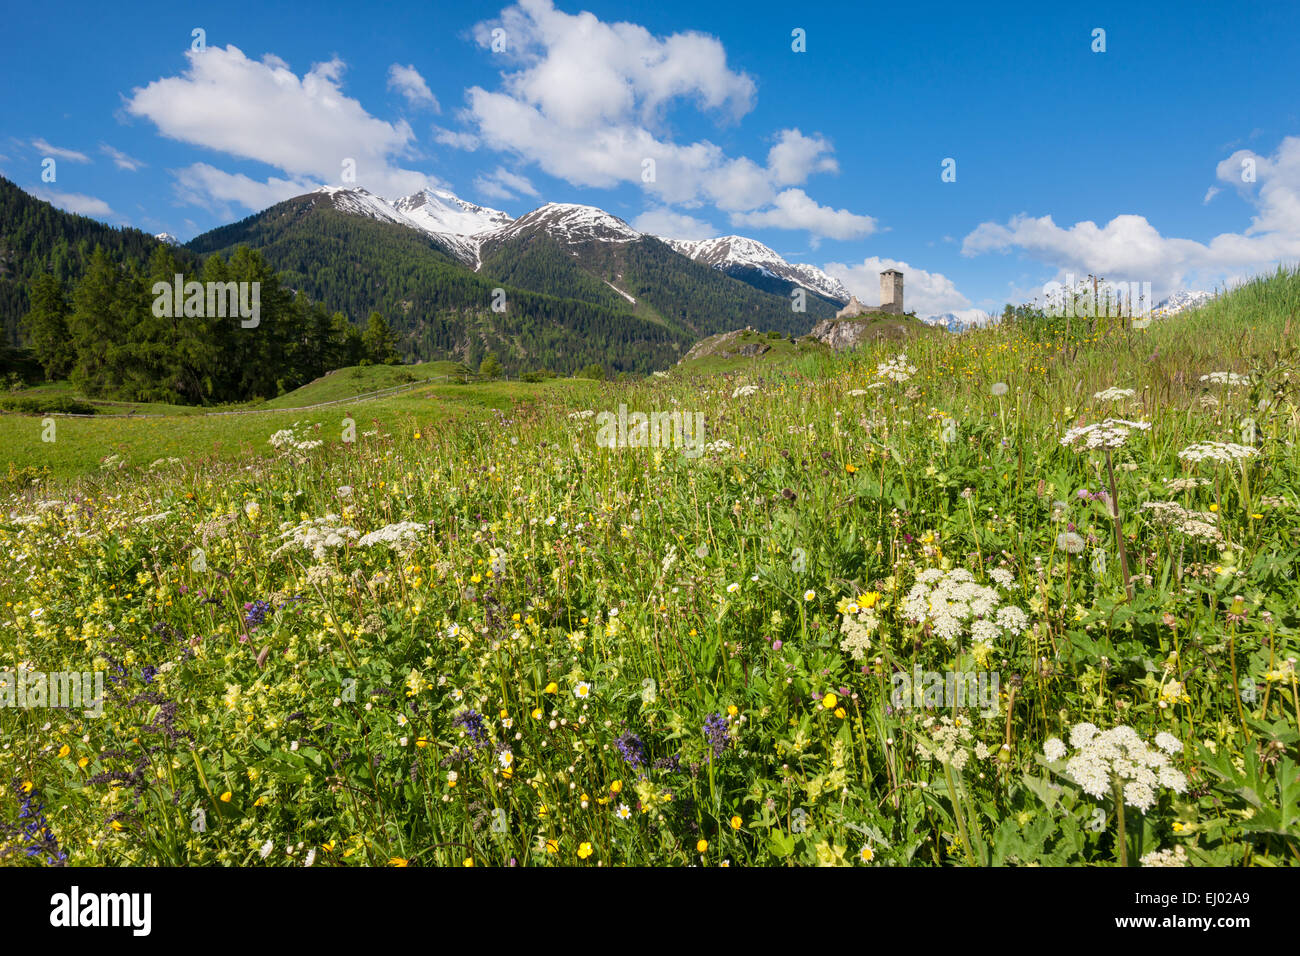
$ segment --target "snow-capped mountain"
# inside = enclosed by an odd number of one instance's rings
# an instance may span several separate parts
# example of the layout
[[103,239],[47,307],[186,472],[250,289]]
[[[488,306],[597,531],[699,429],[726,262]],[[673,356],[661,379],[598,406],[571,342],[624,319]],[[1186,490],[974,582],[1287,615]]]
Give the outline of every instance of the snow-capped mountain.
[[953,333],[959,333],[974,328],[986,326],[995,322],[994,317],[986,313],[961,316],[950,312],[929,316],[921,320],[927,324],[941,326]]
[[480,267],[483,244],[490,240],[496,243],[540,233],[564,243],[600,242],[626,242],[640,239],[642,235],[622,220],[596,207],[576,204],[548,203],[516,219],[504,212],[465,201],[445,190],[425,189],[411,195],[390,201],[374,195],[364,189],[324,186],[314,193],[327,198],[336,210],[414,228],[433,238],[458,259],[476,270]]
[[[1128,282],[1112,283],[1101,281],[1094,287],[1091,277],[1085,277],[1070,284],[1050,283],[1045,289],[1041,307],[1048,312],[1067,310],[1072,306],[1075,314],[1086,314],[1090,309],[1104,315],[1110,310],[1139,316],[1145,313],[1157,318],[1173,315],[1202,306],[1215,297],[1214,293],[1202,291],[1177,290],[1153,305],[1150,283]],[[1093,304],[1094,288],[1097,300]]]
[[[378,310],[429,354],[454,349],[459,355],[480,340],[475,317],[499,299],[498,289],[511,289],[504,322],[520,322],[491,332],[493,348],[551,350],[551,331],[564,329],[564,355],[587,355],[600,342],[616,342],[637,355],[687,344],[705,335],[751,325],[785,335],[803,335],[818,321],[832,317],[842,306],[828,296],[810,289],[803,309],[792,309],[789,296],[796,281],[811,284],[805,277],[780,279],[751,265],[745,275],[714,268],[637,229],[615,215],[590,205],[546,203],[514,219],[504,212],[464,201],[442,188],[425,188],[405,197],[384,198],[356,185],[323,187],[282,201],[262,212],[195,237],[186,247],[200,255],[248,246],[260,250],[272,268],[302,276],[297,290],[352,317]],[[337,261],[337,250],[316,251],[321,237],[336,234],[344,222],[356,246],[346,251],[355,271],[318,268],[320,260]],[[756,243],[747,258],[781,266],[780,258]],[[436,347],[420,323],[435,316],[442,322]]]
[[337,210],[410,227],[432,237],[457,259],[477,270],[479,266],[481,242],[483,237],[514,221],[507,213],[465,201],[444,190],[425,189],[390,202],[363,189],[323,186],[314,193],[326,197]]
[[[502,211],[468,202],[443,189],[424,189],[396,200],[387,200],[358,187],[323,186],[313,192],[340,211],[414,228],[435,240],[447,252],[476,271],[481,267],[485,245],[495,248],[508,241],[540,234],[565,244],[596,242],[628,243],[643,239],[643,235],[618,217],[591,205],[549,202],[516,219]],[[662,239],[672,250],[771,293],[785,294],[791,286],[801,286],[821,297],[843,304],[851,297],[842,283],[812,265],[790,263],[764,244],[742,236],[729,236],[699,241]]]
[[1178,290],[1154,306],[1153,313],[1166,316],[1201,307],[1216,297],[1214,293],[1201,291]]
[[465,201],[447,191],[426,189],[392,202],[392,207],[418,229],[443,240],[444,244],[453,248],[457,258],[478,267],[481,237],[513,222],[512,218],[504,212]]
[[[443,189],[424,189],[396,200],[387,200],[359,187],[324,186],[309,194],[316,201],[325,201],[338,211],[413,228],[434,240],[442,249],[462,263],[479,272],[485,260],[513,241],[524,240],[539,234],[566,245],[597,243],[630,244],[648,238],[618,217],[591,205],[549,202],[515,219],[502,211],[468,202]],[[791,264],[764,244],[740,235],[698,241],[662,239],[672,250],[765,292],[786,296],[795,285],[804,288],[824,300],[842,305],[850,299],[849,290],[838,280],[809,264]],[[612,288],[635,305],[635,298],[615,284]]]
[[339,211],[403,225],[414,226],[415,224],[400,212],[388,201],[371,193],[363,188],[353,188],[329,186],[323,186],[314,191],[312,195],[325,197],[335,209]]
[[662,239],[671,247],[686,256],[730,274],[752,270],[777,280],[784,280],[841,303],[847,303],[850,297],[849,290],[839,281],[812,265],[789,263],[772,249],[755,240],[740,236],[727,236],[701,240]]
[[537,209],[496,230],[492,235],[492,240],[507,240],[540,232],[558,241],[571,244],[591,241],[626,242],[640,239],[642,235],[624,221],[596,207],[576,204],[547,203]]
[[408,218],[423,225],[426,231],[462,235],[477,235],[499,228],[512,222],[512,217],[502,211],[468,202],[445,190],[426,189],[392,202],[393,207]]
[[178,239],[174,236],[167,232],[163,232],[155,235],[155,239],[172,246],[177,246],[181,245]]

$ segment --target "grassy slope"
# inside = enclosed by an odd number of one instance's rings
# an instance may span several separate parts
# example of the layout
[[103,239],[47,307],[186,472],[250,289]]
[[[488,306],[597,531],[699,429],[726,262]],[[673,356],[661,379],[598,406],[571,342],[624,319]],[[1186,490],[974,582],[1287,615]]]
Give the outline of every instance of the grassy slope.
[[359,366],[339,369],[256,407],[263,408],[301,408],[317,404],[342,400],[354,396],[426,382],[461,382],[477,378],[472,372],[467,375],[460,364],[452,361],[435,361],[406,365],[380,366]]
[[[80,507],[11,498],[4,505],[30,517],[1,521],[0,598],[8,611],[0,664],[37,660],[47,671],[125,657],[123,687],[104,721],[1,709],[0,779],[31,780],[74,863],[257,863],[260,843],[323,845],[320,864],[536,864],[624,864],[808,864],[854,860],[865,843],[880,863],[1114,863],[1119,853],[1111,821],[1091,829],[1096,802],[1043,758],[1044,743],[1081,721],[1173,734],[1184,748],[1171,759],[1193,792],[1162,791],[1146,813],[1129,812],[1131,857],[1178,845],[1204,865],[1297,860],[1295,829],[1296,685],[1265,677],[1300,652],[1294,570],[1300,527],[1300,420],[1293,386],[1297,357],[1276,355],[1300,311],[1300,274],[1254,283],[1206,310],[1139,330],[1105,329],[1074,346],[998,328],[908,342],[911,381],[867,389],[896,344],[765,368],[756,394],[733,400],[731,383],[695,377],[598,384],[432,386],[358,407],[359,448],[338,445],[224,466],[110,473]],[[955,743],[970,761],[960,779],[917,753],[929,733],[916,710],[886,708],[890,671],[915,663],[927,670],[996,670],[1019,693],[992,718],[966,712],[967,731],[1006,762]],[[995,637],[984,660],[906,621],[904,595],[926,568],[1004,572],[1008,598],[1035,627]],[[594,421],[564,414],[625,404],[632,409],[698,409],[717,448],[700,458],[596,447]],[[1153,423],[1115,456],[1124,534],[1139,582],[1126,603],[1109,513],[1073,493],[1100,487],[1099,459],[1061,447],[1064,429],[1112,415]],[[332,514],[362,533],[411,521],[417,530],[408,554],[356,545],[324,555],[276,555],[278,523]],[[1236,440],[1245,414],[1260,419],[1248,484],[1234,466],[1186,465],[1177,454],[1193,442]],[[1230,546],[1204,545],[1154,525],[1138,503],[1173,497],[1214,519]],[[865,661],[842,648],[838,599],[867,591],[881,623]],[[137,742],[172,772],[148,779],[139,805],[88,779],[128,779]],[[1111,561],[1064,557],[1052,505],[1059,498],[1071,524]],[[196,736],[194,747],[169,740],[145,691],[175,702],[177,727]],[[1249,389],[1205,385],[1201,375],[1227,370],[1275,376]],[[484,751],[471,747],[453,717],[467,706],[483,716]],[[252,627],[243,608],[290,595],[301,600]],[[630,732],[645,749],[644,769],[624,763],[617,740]],[[341,678],[352,674],[372,696],[339,702]],[[1164,481],[1191,474],[1215,480],[1175,495]],[[1134,388],[1134,399],[1103,404],[1091,396],[1106,387]],[[194,806],[220,825],[196,836],[185,824]],[[250,449],[264,453],[271,417],[258,415]],[[506,834],[491,833],[476,812],[503,809]],[[428,428],[444,395],[462,419]],[[706,742],[706,722],[728,726],[715,755]],[[1239,703],[1232,672],[1260,695]],[[945,442],[942,418],[956,418],[956,440]],[[512,750],[507,774],[491,743]],[[17,815],[17,801],[4,794],[0,814]],[[677,754],[681,769],[652,765]],[[143,682],[145,664],[167,667]]]
[[[355,409],[334,405],[306,417],[333,428],[350,412],[358,420],[390,417],[412,422],[428,411],[438,421],[485,406],[507,409],[513,402],[560,394],[565,388],[587,391],[590,384],[564,380],[540,386],[520,383],[432,388],[415,385],[419,380],[453,382],[458,374],[456,362],[433,362],[407,366],[368,366],[340,370],[258,406],[233,406],[222,411],[257,410],[257,414],[211,414],[195,407],[128,403],[97,403],[108,421],[56,416],[57,442],[43,443],[41,418],[0,412],[0,479],[7,467],[48,467],[51,476],[62,479],[95,473],[101,460],[116,453],[127,465],[144,465],[165,457],[233,459],[262,449],[269,434],[305,418],[294,409],[409,384],[413,391],[366,400]],[[1193,313],[1153,322],[1148,328],[1086,342],[1082,347],[1035,348],[1027,372],[1043,374],[1068,362],[1074,373],[1051,376],[1058,403],[1068,406],[1105,387],[1121,366],[1140,361],[1154,401],[1194,392],[1200,385],[1187,369],[1215,363],[1227,349],[1247,365],[1280,343],[1288,315],[1300,315],[1300,281],[1282,278],[1247,285]],[[997,327],[956,336],[905,336],[907,350],[927,385],[958,400],[971,381],[989,384],[995,365],[989,354],[1027,360],[1032,356],[1023,343],[1011,343]],[[833,358],[827,348],[810,340],[771,339],[761,332],[744,332],[737,343],[760,342],[771,347],[760,357],[720,357],[707,352],[672,369],[669,378],[698,384],[714,376],[738,374],[753,377],[782,373],[811,378],[845,374],[846,361]],[[19,395],[79,397],[66,382],[28,388]],[[882,354],[897,343],[865,345],[861,354]],[[876,319],[901,333],[913,326],[895,319]],[[1034,385],[1033,401],[1042,400],[1043,385]],[[128,415],[163,415],[167,418],[124,418]],[[1289,333],[1300,336],[1299,317]]]
[[[809,337],[799,338],[792,344],[787,337],[772,338],[765,332],[744,331],[730,339],[727,333],[713,336],[697,344],[694,355],[686,358],[670,370],[670,375],[677,377],[705,376],[741,372],[758,372],[808,356],[827,356],[830,349]],[[749,356],[732,354],[738,348],[760,344],[768,348],[760,355]]]
[[[350,389],[364,383],[366,392],[398,377],[371,369],[360,381],[348,378],[336,383],[324,378],[263,407],[214,413],[164,406],[163,417],[100,415],[90,418],[55,415],[55,441],[43,442],[44,426],[40,417],[8,414],[0,415],[0,469],[45,468],[53,479],[74,479],[99,473],[102,460],[114,455],[127,468],[147,466],[158,459],[176,457],[188,461],[229,461],[270,452],[267,440],[274,432],[296,425],[321,425],[322,432],[337,439],[346,417],[352,416],[359,432],[382,420],[387,428],[417,429],[464,417],[483,418],[491,409],[506,410],[518,403],[562,401],[569,392],[581,394],[595,384],[581,380],[558,379],[536,384],[507,382],[448,385],[425,384],[394,394],[346,402]],[[338,402],[319,409],[296,410],[300,404]],[[429,363],[450,373],[455,363]],[[296,394],[292,407],[279,406]]]

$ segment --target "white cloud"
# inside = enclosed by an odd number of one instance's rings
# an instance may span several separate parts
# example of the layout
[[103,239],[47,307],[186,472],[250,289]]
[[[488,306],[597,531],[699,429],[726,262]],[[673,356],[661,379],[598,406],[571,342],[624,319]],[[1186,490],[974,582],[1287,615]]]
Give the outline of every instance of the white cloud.
[[1221,191],[1219,187],[1215,186],[1212,186],[1208,188],[1202,202],[1203,204],[1207,204]]
[[43,138],[34,138],[31,143],[37,150],[47,155],[68,161],[80,163],[91,163],[90,158],[85,154],[75,150],[58,147],[51,144]]
[[539,192],[527,178],[498,166],[493,172],[476,177],[473,184],[478,192],[496,199],[515,199],[520,194],[538,198]]
[[434,126],[432,131],[436,142],[458,149],[469,151],[477,150],[480,144],[479,138],[472,134]]
[[903,261],[877,257],[868,257],[858,264],[852,265],[836,262],[828,263],[822,267],[826,273],[839,280],[865,305],[880,305],[880,273],[888,269],[896,269],[904,273],[904,308],[923,318],[949,312],[962,317],[972,316],[981,311],[972,309],[969,299],[958,291],[952,280],[943,275],[916,268]]
[[[219,151],[234,157],[262,162],[297,180],[313,179],[338,184],[347,159],[355,161],[356,183],[381,196],[406,195],[430,184],[432,177],[396,166],[390,158],[412,153],[414,136],[406,122],[389,123],[372,116],[341,90],[342,61],[336,59],[314,65],[301,79],[272,54],[259,62],[248,59],[238,48],[232,46],[187,52],[188,65],[182,75],[160,79],[133,91],[125,106],[128,113],[150,119],[166,137]],[[232,183],[206,172],[190,179],[190,186],[206,181],[230,188]],[[274,190],[278,181],[271,177],[264,185]],[[246,182],[240,191],[251,198]],[[203,200],[196,192],[191,201]]]
[[137,171],[142,168],[144,168],[147,164],[128,155],[106,144],[101,144],[100,150],[112,158],[117,168],[129,171]]
[[315,189],[319,184],[306,180],[271,177],[262,183],[242,174],[231,174],[205,163],[197,163],[175,172],[177,197],[190,204],[205,206],[213,203],[236,203],[246,208],[260,210]]
[[110,206],[104,201],[95,197],[82,194],[49,191],[42,188],[34,188],[29,191],[38,198],[73,213],[102,218],[115,216]]
[[[671,99],[694,97],[702,108],[720,110],[737,119],[752,109],[755,86],[750,76],[727,68],[725,50],[715,38],[695,32],[678,33],[661,40],[642,27],[631,23],[604,23],[588,11],[572,16],[556,9],[550,0],[524,0],[502,11],[498,26],[505,30],[511,59],[524,67],[521,71],[504,76],[507,92],[519,101],[530,103],[555,122],[569,128],[585,128],[637,117],[648,126]],[[474,35],[481,46],[491,49],[493,23],[479,23]]]
[[[1058,281],[1071,272],[1078,276],[1095,274],[1111,281],[1151,283],[1156,301],[1178,288],[1208,288],[1300,258],[1300,137],[1287,137],[1271,157],[1240,149],[1217,165],[1216,174],[1222,184],[1235,187],[1256,210],[1249,226],[1240,233],[1223,233],[1206,242],[1162,236],[1143,215],[1119,215],[1103,226],[1087,220],[1066,228],[1056,225],[1050,216],[1032,217],[1021,213],[1004,224],[983,222],[963,239],[963,255],[1016,250],[1056,268]],[[1243,179],[1243,169],[1253,169],[1254,182]]]
[[[605,23],[590,13],[572,15],[556,10],[551,0],[521,0],[503,11],[498,20],[477,24],[474,35],[484,48],[492,49],[494,30],[505,30],[506,52],[492,54],[504,64],[499,90],[475,86],[466,91],[467,107],[460,115],[482,145],[538,165],[544,172],[580,187],[611,188],[628,183],[640,186],[658,206],[709,202],[726,212],[746,212],[777,204],[770,212],[773,223],[800,223],[786,228],[833,229],[824,235],[863,234],[862,218],[777,192],[816,173],[837,169],[826,139],[794,129],[781,130],[764,166],[746,157],[732,157],[708,140],[678,143],[660,129],[668,105],[685,101],[725,122],[736,122],[754,107],[755,83],[746,73],[728,68],[725,47],[716,38],[691,31],[658,38],[636,23]],[[460,146],[451,133],[439,132],[438,141]]]
[[389,66],[388,79],[388,88],[398,90],[413,107],[429,107],[436,113],[441,111],[441,107],[422,76],[413,65],[404,66],[396,63]]
[[720,233],[711,224],[703,220],[662,207],[645,211],[630,224],[640,232],[668,238],[696,240],[716,237]]
[[763,228],[796,229],[807,230],[815,236],[839,239],[854,239],[866,237],[876,231],[877,225],[875,218],[852,213],[844,209],[837,210],[816,203],[802,189],[787,189],[777,196],[772,208],[756,212],[732,214],[732,224]]
[[819,135],[807,138],[797,129],[786,129],[778,133],[778,142],[769,150],[768,165],[773,183],[779,185],[791,185],[804,182],[813,172],[838,172],[838,164],[834,158],[828,155],[832,150],[829,142]]

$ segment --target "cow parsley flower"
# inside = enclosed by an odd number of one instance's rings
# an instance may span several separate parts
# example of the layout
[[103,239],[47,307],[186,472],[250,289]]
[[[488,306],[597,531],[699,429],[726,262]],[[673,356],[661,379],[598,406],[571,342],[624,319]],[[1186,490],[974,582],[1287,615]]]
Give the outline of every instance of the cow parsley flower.
[[1099,401],[1117,401],[1122,399],[1131,398],[1135,395],[1134,389],[1124,389],[1111,387],[1099,392],[1094,393],[1093,398]]
[[[965,633],[972,633],[978,640],[989,641],[997,635],[990,625],[1018,635],[1028,624],[1027,615],[1019,608],[1012,605],[1001,606],[1002,598],[995,588],[977,583],[971,571],[961,568],[944,571],[929,567],[919,573],[914,584],[903,600],[902,609],[904,616],[915,623],[928,625],[934,634],[950,643]],[[975,633],[975,624],[979,621],[987,621]]]
[[1242,461],[1257,454],[1257,449],[1233,443],[1213,442],[1202,442],[1191,445],[1179,452],[1178,457],[1183,460],[1194,463],[1208,460],[1223,463],[1234,463]]
[[1146,867],[1184,867],[1189,865],[1185,847],[1179,846],[1173,848],[1169,848],[1150,852],[1140,858],[1140,865]]
[[1250,376],[1226,371],[1217,371],[1200,376],[1200,381],[1224,385],[1231,387],[1245,386],[1250,384]]
[[1144,813],[1154,805],[1162,788],[1181,794],[1187,790],[1186,776],[1169,762],[1168,749],[1179,742],[1170,735],[1158,740],[1163,749],[1152,749],[1130,726],[1120,725],[1100,733],[1094,725],[1084,723],[1075,726],[1071,732],[1071,741],[1076,750],[1066,763],[1065,773],[1089,795],[1100,800],[1112,794],[1115,783],[1120,784],[1124,803]]
[[414,547],[420,533],[426,530],[426,525],[418,522],[408,521],[403,521],[384,526],[361,537],[357,544],[362,547],[369,547],[379,544],[383,544],[394,550],[406,550]]
[[1150,514],[1155,523],[1189,537],[1209,543],[1216,543],[1222,541],[1222,535],[1216,526],[1217,516],[1210,512],[1191,512],[1175,502],[1161,501],[1147,501],[1142,503],[1141,508]]
[[306,519],[295,525],[287,522],[281,525],[280,539],[285,542],[271,555],[276,558],[288,550],[301,549],[307,551],[319,562],[323,562],[331,551],[344,547],[348,542],[358,539],[359,533],[349,526],[342,523],[338,515],[330,514],[320,518]]
[[909,364],[906,354],[902,353],[893,359],[877,364],[876,376],[899,384],[907,381],[918,371],[916,367]]
[[1075,450],[1114,450],[1124,447],[1127,442],[1132,430],[1146,431],[1151,427],[1151,423],[1109,418],[1100,423],[1068,429],[1060,440],[1060,444]]
[[1182,743],[1170,733],[1166,732],[1159,732],[1154,739],[1155,744],[1162,750],[1170,754],[1174,754],[1182,751],[1183,747]]

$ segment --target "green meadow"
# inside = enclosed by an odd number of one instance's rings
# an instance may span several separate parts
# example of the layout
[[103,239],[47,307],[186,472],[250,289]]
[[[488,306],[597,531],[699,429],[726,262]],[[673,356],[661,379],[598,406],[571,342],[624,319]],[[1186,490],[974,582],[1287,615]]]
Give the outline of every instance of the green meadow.
[[[256,409],[52,417],[57,438],[42,442],[42,416],[0,415],[6,485],[0,528],[1,671],[27,692],[54,673],[102,674],[102,715],[38,704],[0,707],[0,855],[6,863],[472,866],[766,865],[1293,865],[1300,861],[1298,568],[1300,564],[1300,273],[1285,270],[1230,291],[1202,309],[1135,329],[1127,319],[1033,317],[967,333],[924,335],[835,354],[778,341],[771,355],[714,361],[634,382],[453,382],[454,368],[344,369]],[[620,408],[704,416],[698,456],[668,440],[610,448],[596,442],[600,414]],[[35,858],[18,816],[38,796],[44,810]]]

